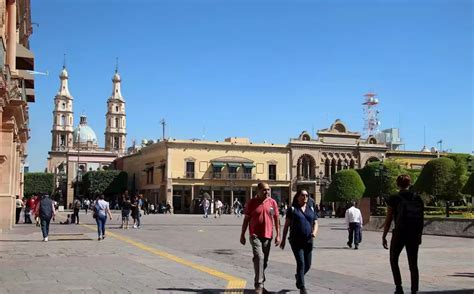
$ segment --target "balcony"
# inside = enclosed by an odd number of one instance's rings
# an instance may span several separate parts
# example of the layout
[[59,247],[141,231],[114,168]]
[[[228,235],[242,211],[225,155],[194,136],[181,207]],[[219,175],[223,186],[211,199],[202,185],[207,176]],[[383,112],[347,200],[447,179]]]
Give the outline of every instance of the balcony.
[[195,177],[195,172],[186,172],[185,178],[186,177],[188,179],[194,179]]
[[209,175],[210,176],[205,176],[205,178],[209,179],[213,179],[232,180],[255,180],[256,176],[254,174],[248,173],[230,173],[218,172],[214,172]]

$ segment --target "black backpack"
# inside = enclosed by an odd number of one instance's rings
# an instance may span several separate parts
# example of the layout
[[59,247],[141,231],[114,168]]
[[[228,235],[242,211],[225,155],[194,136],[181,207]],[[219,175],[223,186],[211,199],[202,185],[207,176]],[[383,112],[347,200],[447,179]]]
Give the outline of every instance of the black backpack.
[[44,198],[39,202],[40,207],[39,211],[39,215],[41,219],[51,219],[53,215],[53,210],[52,205],[53,203],[51,199],[49,198]]
[[412,233],[416,235],[421,234],[423,229],[424,221],[424,206],[423,202],[419,196],[410,192],[406,193],[399,193],[400,201],[397,208],[397,216],[395,220],[395,229],[401,233]]

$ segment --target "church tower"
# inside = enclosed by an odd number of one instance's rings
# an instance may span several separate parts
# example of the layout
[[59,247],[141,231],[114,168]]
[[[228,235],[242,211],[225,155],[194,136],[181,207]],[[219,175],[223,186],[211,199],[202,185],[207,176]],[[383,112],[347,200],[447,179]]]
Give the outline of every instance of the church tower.
[[60,75],[60,88],[54,99],[53,124],[52,131],[52,146],[51,151],[55,151],[66,152],[73,147],[73,98],[68,89],[68,73],[64,65]]
[[120,89],[121,79],[116,68],[112,81],[113,85],[112,95],[108,98],[107,107],[105,137],[105,150],[110,151],[114,151],[121,155],[125,153],[126,145],[126,125],[125,102]]

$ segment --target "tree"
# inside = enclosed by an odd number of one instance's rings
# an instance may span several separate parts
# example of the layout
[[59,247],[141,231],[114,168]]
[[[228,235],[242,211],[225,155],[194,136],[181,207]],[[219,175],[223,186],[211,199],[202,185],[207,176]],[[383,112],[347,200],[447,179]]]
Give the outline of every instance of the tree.
[[127,186],[128,176],[126,172],[115,170],[108,170],[104,171],[90,171],[86,173],[83,177],[83,191],[86,196],[90,197],[94,197],[97,195],[104,194],[105,196],[109,196],[119,194],[126,190]]
[[446,216],[449,217],[449,201],[459,199],[461,198],[460,190],[462,186],[458,185],[460,181],[458,177],[463,168],[458,165],[450,158],[445,157],[431,160],[424,166],[415,184],[415,190],[419,192],[434,195],[438,199],[446,201]]
[[54,174],[48,173],[37,172],[35,173],[25,173],[24,178],[24,196],[29,197],[35,194],[46,193],[50,195],[52,194],[54,187]]
[[348,170],[342,170],[335,174],[330,185],[326,194],[325,200],[337,202],[338,201],[350,201],[359,200],[363,195],[365,188],[364,184],[360,176],[357,171],[350,169]]
[[400,174],[405,173],[405,170],[396,162],[392,160],[387,160],[384,162],[373,162],[368,164],[363,168],[359,172],[362,179],[366,188],[363,196],[366,197],[374,198],[378,196],[387,195],[393,194],[397,192],[396,179]]
[[469,195],[474,196],[474,172],[472,173],[471,173],[468,179],[461,192],[464,194],[468,194]]

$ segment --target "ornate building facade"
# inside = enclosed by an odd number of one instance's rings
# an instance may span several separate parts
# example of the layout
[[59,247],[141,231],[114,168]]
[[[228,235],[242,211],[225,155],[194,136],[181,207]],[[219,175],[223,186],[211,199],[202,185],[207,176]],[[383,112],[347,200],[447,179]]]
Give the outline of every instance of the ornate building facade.
[[29,39],[32,33],[30,4],[30,0],[0,0],[0,112],[0,231],[4,229],[11,229],[15,220],[15,196],[23,197],[23,172],[25,160],[27,156],[27,144],[29,137],[29,120],[28,103],[35,102],[34,87],[34,79],[31,74],[34,69],[34,55],[30,50]]
[[86,115],[81,115],[78,126],[74,129],[73,97],[70,93],[68,83],[69,75],[67,70],[64,66],[59,76],[60,80],[60,87],[55,97],[54,102],[51,151],[49,153],[47,171],[55,174],[56,187],[62,197],[60,204],[68,207],[73,201],[74,197],[80,197],[79,192],[75,184],[82,180],[82,176],[86,171],[105,169],[118,157],[124,155],[126,140],[126,123],[125,102],[120,89],[121,79],[117,69],[112,79],[112,93],[107,102],[105,137],[105,148],[100,148],[95,131],[88,125]]
[[360,133],[349,131],[344,123],[337,119],[328,129],[322,129],[317,132],[318,138],[313,139],[307,132],[302,132],[298,138],[290,140],[288,147],[291,153],[291,171],[292,193],[294,195],[298,189],[306,189],[312,195],[313,195],[318,203],[323,199],[323,193],[334,174],[340,170],[347,169],[361,168],[365,166],[367,162],[376,161],[382,161],[388,148],[385,144],[378,144],[377,140],[372,136],[366,139],[362,139]]

